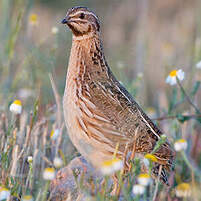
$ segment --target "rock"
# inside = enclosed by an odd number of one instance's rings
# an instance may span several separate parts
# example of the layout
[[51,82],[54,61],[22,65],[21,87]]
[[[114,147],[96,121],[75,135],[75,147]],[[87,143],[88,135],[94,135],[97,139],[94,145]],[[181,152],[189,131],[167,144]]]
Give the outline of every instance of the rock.
[[[82,156],[78,157],[77,157],[70,162],[67,166],[60,170],[58,172],[55,179],[51,182],[50,189],[50,201],[83,201],[92,200],[91,196],[88,196],[94,194],[95,194],[100,187],[101,185],[101,181],[103,181],[103,178]],[[86,192],[82,190],[83,188],[87,190]],[[88,192],[88,195],[85,193]],[[95,185],[92,184],[93,182]],[[99,186],[96,185],[97,183]]]

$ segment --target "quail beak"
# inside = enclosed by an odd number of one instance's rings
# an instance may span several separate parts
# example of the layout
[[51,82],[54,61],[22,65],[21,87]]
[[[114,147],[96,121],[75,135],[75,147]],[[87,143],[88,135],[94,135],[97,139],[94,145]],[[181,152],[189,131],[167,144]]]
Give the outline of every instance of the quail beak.
[[68,24],[68,20],[65,18],[60,22],[63,24]]

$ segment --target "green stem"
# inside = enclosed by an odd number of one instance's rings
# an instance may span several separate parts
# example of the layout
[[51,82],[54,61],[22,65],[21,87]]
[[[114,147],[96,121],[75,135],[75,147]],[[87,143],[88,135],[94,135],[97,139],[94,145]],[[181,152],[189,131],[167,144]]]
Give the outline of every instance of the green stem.
[[45,185],[44,190],[42,194],[42,198],[41,201],[46,201],[47,199],[47,195],[50,183],[50,180],[48,180]]
[[140,195],[137,195],[135,200],[138,201],[140,200]]
[[165,135],[161,135],[160,139],[159,139],[154,147],[154,148],[151,153],[152,154],[156,153],[157,150],[158,152],[158,150],[166,141],[167,137]]
[[109,177],[107,176],[105,176],[105,181],[104,190],[104,194],[101,199],[101,201],[103,197],[103,201],[106,199],[106,193],[107,195],[106,191],[107,192]]
[[149,175],[151,175],[152,167],[153,169],[153,164],[151,160],[149,160]]
[[182,151],[181,154],[184,160],[187,165],[192,171],[193,172],[201,179],[201,172],[195,167],[191,164],[186,155],[184,151]]
[[[164,116],[156,118],[152,118],[152,120],[160,121],[164,120],[173,119],[175,119],[179,117],[177,115],[173,115],[171,116]],[[193,114],[189,115],[181,115],[185,118],[200,118],[201,116],[201,114]]]
[[192,101],[186,92],[178,78],[176,76],[177,82],[181,90],[185,96],[190,105],[194,108],[197,113],[200,114],[201,113],[199,109],[197,107]]
[[129,194],[126,190],[123,182],[122,174],[119,172],[118,177],[119,184],[122,190],[123,195],[126,201],[132,201]]

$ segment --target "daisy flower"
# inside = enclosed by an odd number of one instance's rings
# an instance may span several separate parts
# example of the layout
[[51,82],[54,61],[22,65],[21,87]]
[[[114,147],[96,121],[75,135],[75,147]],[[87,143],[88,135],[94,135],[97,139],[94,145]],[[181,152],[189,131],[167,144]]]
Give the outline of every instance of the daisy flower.
[[58,168],[62,167],[63,163],[63,160],[61,158],[57,157],[55,157],[53,161],[54,166],[57,168]]
[[140,79],[142,79],[144,75],[142,74],[144,73],[140,72],[137,74],[137,78]]
[[152,154],[146,154],[144,157],[149,160],[155,162],[157,162],[157,158]]
[[50,138],[53,140],[56,140],[58,138],[60,131],[59,129],[54,129],[56,130],[53,129],[50,134]]
[[21,200],[24,201],[33,201],[33,197],[30,195],[24,195]]
[[53,35],[56,35],[59,31],[59,29],[58,28],[54,26],[55,27],[52,27],[51,31]]
[[121,61],[118,61],[117,63],[117,67],[120,69],[124,68],[125,64]]
[[28,162],[31,163],[33,162],[33,157],[32,156],[28,156]]
[[[146,154],[144,157],[143,161],[145,165],[145,166],[149,167],[152,162],[157,162],[157,158],[152,154]],[[150,162],[151,162],[151,163],[150,164]]]
[[173,70],[171,71],[166,79],[166,83],[170,84],[171,85],[175,85],[177,83],[177,79],[175,78],[178,78],[181,82],[184,78],[185,74],[183,70],[179,69],[180,70]]
[[53,168],[45,168],[43,174],[43,179],[48,180],[53,180],[55,177],[55,169]]
[[140,174],[139,176],[138,174],[137,180],[140,185],[147,186],[151,183],[151,178],[149,174]]
[[187,141],[184,139],[181,139],[177,140],[174,144],[174,149],[179,152],[180,151],[188,149],[187,148]]
[[31,14],[29,17],[29,23],[33,26],[39,25],[38,24],[38,16],[35,14]]
[[7,200],[10,196],[10,192],[7,188],[3,187],[0,187],[0,200]]
[[182,183],[178,185],[175,190],[177,198],[178,197],[189,197],[191,195],[191,191],[190,186],[188,183]]
[[201,69],[201,61],[200,61],[196,64],[196,68]]
[[140,184],[135,184],[132,189],[133,194],[138,195],[142,195],[145,191],[145,186]]
[[22,104],[20,100],[16,100],[10,105],[9,109],[12,113],[17,114],[21,114],[22,112]]
[[105,175],[110,175],[117,171],[121,170],[123,168],[123,164],[122,160],[118,159],[119,158],[115,158],[107,161],[104,161],[101,168],[101,172]]

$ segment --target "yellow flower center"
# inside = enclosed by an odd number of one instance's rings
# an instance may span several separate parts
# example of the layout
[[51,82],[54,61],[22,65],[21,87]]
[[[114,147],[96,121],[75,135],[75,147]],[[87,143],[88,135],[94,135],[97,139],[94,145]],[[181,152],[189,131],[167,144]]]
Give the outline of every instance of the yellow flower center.
[[150,160],[154,162],[157,162],[157,158],[152,154],[147,154],[146,153],[145,158]]
[[141,174],[137,177],[142,178],[148,178],[146,179],[150,178],[150,175],[148,174]]
[[10,191],[8,189],[4,187],[0,187],[0,192],[6,191]]
[[37,18],[38,18],[36,14],[32,14],[31,16],[30,14],[29,20],[32,24],[36,24],[38,20]]
[[52,138],[54,134],[55,131],[53,129],[50,134],[50,138]]
[[30,195],[26,195],[22,197],[24,198],[22,199],[28,200],[32,199],[32,196]]
[[121,160],[117,158],[113,158],[115,159],[108,160],[103,162],[102,166],[107,167],[109,167],[115,164],[116,163],[120,162]]
[[177,75],[177,70],[172,70],[169,75],[172,77],[178,76]]
[[167,42],[163,44],[164,51],[165,50],[166,50],[170,52],[173,50],[173,45],[170,43]]
[[45,172],[54,173],[55,172],[54,168],[45,168],[44,172],[45,170]]
[[184,139],[180,139],[175,142],[182,143],[186,143],[186,140]]
[[16,100],[12,103],[14,104],[19,105],[21,106],[22,104],[20,100]]
[[179,184],[177,187],[176,186],[177,190],[184,191],[190,191],[190,185],[187,183],[183,183]]

